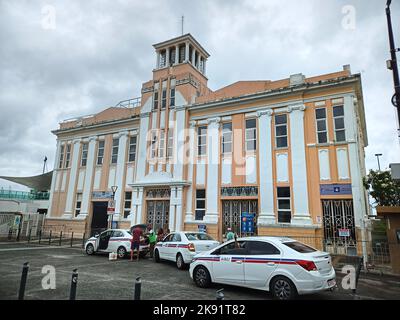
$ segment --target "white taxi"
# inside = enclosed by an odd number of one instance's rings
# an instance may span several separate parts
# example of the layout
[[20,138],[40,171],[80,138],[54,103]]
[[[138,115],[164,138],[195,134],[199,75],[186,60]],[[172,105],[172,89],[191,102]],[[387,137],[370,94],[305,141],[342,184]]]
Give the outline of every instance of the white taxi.
[[[118,258],[122,258],[126,256],[127,253],[130,253],[132,235],[130,231],[122,229],[108,229],[97,235],[93,237],[89,238],[85,244],[85,251],[88,255],[92,255],[96,253],[109,253],[114,252],[118,254]],[[145,256],[149,251],[149,246],[148,239],[142,237],[141,240],[139,250],[141,256]]]
[[202,232],[174,232],[169,234],[161,241],[156,244],[154,250],[154,261],[158,263],[162,259],[173,261],[176,262],[177,269],[184,269],[185,265],[190,263],[195,255],[201,252],[213,249],[219,245],[220,243],[207,234]]
[[248,237],[230,241],[221,245],[214,249],[196,255],[190,265],[190,275],[198,287],[208,287],[212,282],[246,287],[268,291],[277,299],[286,300],[294,298],[299,294],[308,294],[330,289],[336,286],[335,273],[329,254],[318,250],[290,238],[268,237]]

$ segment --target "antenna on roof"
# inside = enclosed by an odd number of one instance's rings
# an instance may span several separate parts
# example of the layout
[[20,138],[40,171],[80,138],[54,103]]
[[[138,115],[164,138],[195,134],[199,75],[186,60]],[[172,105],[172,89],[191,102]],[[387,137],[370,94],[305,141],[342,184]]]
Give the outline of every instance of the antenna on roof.
[[45,171],[47,172],[48,168],[47,170],[47,157],[46,155],[44,159],[43,162],[44,160],[43,169],[43,173],[44,175]]
[[181,20],[181,32],[183,36],[184,33],[184,15],[182,15]]

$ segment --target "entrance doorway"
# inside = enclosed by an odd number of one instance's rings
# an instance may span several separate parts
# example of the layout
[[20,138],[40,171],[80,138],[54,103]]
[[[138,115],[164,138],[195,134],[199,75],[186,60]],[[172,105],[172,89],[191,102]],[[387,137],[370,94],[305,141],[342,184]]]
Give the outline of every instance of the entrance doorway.
[[226,235],[229,226],[235,234],[242,236],[248,236],[257,234],[257,226],[255,222],[254,226],[254,233],[241,233],[241,217],[242,213],[246,213],[253,214],[257,217],[258,207],[258,200],[223,200],[222,203],[222,233]]
[[108,217],[107,212],[108,202],[93,202],[93,210],[91,226],[91,237],[95,234],[105,230],[108,226]]
[[156,233],[159,228],[165,228],[165,226],[168,226],[169,220],[169,208],[170,204],[169,200],[148,200],[147,203],[147,218],[146,220],[147,224],[151,224]]

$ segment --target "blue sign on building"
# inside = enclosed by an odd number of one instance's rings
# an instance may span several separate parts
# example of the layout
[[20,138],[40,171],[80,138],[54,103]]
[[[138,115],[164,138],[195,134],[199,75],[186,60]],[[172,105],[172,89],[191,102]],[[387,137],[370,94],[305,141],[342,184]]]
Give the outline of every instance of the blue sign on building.
[[352,189],[351,184],[321,184],[320,187],[320,194],[323,195],[352,195]]
[[255,214],[253,213],[242,212],[241,217],[241,232],[244,233],[254,233],[255,218]]

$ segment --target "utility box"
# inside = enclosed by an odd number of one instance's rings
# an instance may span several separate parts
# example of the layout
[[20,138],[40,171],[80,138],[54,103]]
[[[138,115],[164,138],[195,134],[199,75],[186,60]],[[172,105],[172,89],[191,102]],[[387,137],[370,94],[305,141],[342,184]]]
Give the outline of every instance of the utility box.
[[400,163],[393,163],[389,165],[389,166],[391,170],[391,175],[393,180],[400,181]]

